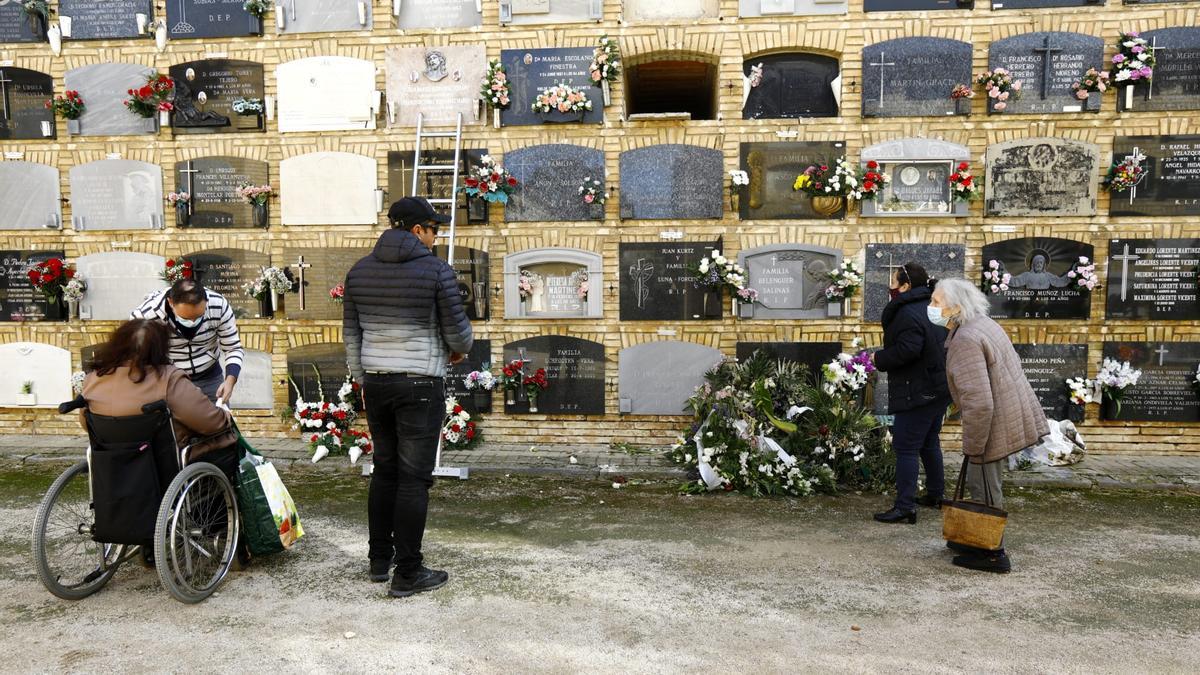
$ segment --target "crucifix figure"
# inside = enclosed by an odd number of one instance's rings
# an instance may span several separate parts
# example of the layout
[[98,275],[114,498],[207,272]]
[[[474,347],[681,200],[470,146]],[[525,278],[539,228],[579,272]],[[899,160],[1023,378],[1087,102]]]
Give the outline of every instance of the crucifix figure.
[[296,269],[298,290],[299,294],[300,308],[302,311],[306,309],[305,280],[305,270],[312,267],[311,263],[306,263],[303,255],[300,255],[295,265]]
[[1153,352],[1159,355],[1159,365],[1161,368],[1164,364],[1165,355],[1171,352],[1164,347],[1166,345],[1160,344],[1159,348]]
[[9,104],[9,91],[6,85],[14,81],[10,79],[7,79],[3,70],[0,70],[0,101],[3,107],[3,115],[2,120],[7,121],[12,119]]
[[649,298],[649,289],[647,283],[652,276],[654,271],[654,266],[643,258],[639,258],[636,264],[630,267],[629,273],[636,285],[635,290],[638,309],[644,309],[646,300]]
[[1062,48],[1053,47],[1050,42],[1051,38],[1048,36],[1044,38],[1043,46],[1033,48],[1032,51],[1041,53],[1043,70],[1041,84],[1041,100],[1047,99],[1047,89],[1051,74],[1051,69],[1053,53],[1063,51]]
[[187,204],[187,210],[189,214],[193,214],[194,184],[194,175],[201,172],[193,168],[192,160],[188,160],[184,169],[180,169],[179,173],[183,175],[189,197]]
[[879,103],[882,108],[884,101],[884,92],[885,68],[888,67],[896,66],[897,64],[893,62],[886,62],[884,52],[881,52],[878,63],[868,63],[868,66],[876,67],[880,67],[880,90]]
[[1124,250],[1122,254],[1112,256],[1113,260],[1121,261],[1122,265],[1121,296],[1122,302],[1126,301],[1127,295],[1127,287],[1129,279],[1128,275],[1129,269],[1129,262],[1139,260],[1140,256],[1129,253],[1129,245],[1124,243]]

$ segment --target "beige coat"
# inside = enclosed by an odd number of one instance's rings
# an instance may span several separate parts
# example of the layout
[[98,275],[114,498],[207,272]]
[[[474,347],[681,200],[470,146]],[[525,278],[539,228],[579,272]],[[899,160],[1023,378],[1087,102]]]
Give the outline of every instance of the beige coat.
[[946,368],[950,392],[962,415],[962,439],[963,451],[973,463],[988,463],[996,461],[1037,443],[1050,432],[1042,407],[1023,371],[1020,360],[1004,330],[991,318],[979,318],[957,327],[951,332],[946,342]]
[[[237,440],[236,432],[231,428],[231,416],[216,406],[191,382],[183,371],[173,366],[166,366],[159,372],[150,371],[139,384],[132,381],[129,368],[122,366],[109,375],[98,377],[95,372],[89,373],[84,382],[82,395],[87,401],[89,410],[94,414],[117,417],[141,415],[143,405],[165,400],[172,414],[176,439],[180,447],[197,438],[190,457],[195,458],[207,452],[234,444]],[[81,425],[87,426],[81,410]]]

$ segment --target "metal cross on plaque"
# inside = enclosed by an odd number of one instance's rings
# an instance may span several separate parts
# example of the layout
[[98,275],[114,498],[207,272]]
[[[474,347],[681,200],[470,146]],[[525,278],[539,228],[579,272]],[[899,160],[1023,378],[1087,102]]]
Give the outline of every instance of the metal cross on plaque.
[[3,115],[2,119],[6,121],[11,120],[10,105],[10,97],[7,85],[13,83],[13,80],[7,79],[3,70],[0,70],[0,101],[3,107]]
[[884,101],[885,68],[898,65],[894,62],[886,62],[885,57],[885,53],[881,51],[878,63],[868,63],[868,66],[876,67],[880,67],[880,86],[879,103],[882,108]]
[[1127,287],[1129,279],[1129,262],[1139,260],[1140,256],[1129,253],[1129,245],[1124,243],[1124,250],[1122,254],[1112,256],[1113,260],[1121,261],[1122,267],[1121,296],[1122,303],[1127,300]]
[[644,309],[646,300],[648,300],[650,293],[647,283],[654,273],[654,266],[644,258],[639,258],[636,264],[630,267],[629,273],[636,285],[635,290],[638,309]]
[[1041,53],[1043,70],[1040,95],[1042,100],[1047,99],[1047,89],[1051,74],[1051,69],[1053,53],[1063,51],[1062,48],[1055,47],[1051,45],[1050,36],[1045,36],[1042,47],[1035,47],[1031,51]]
[[306,263],[303,255],[300,255],[295,265],[297,269],[297,279],[300,307],[302,311],[306,309],[305,280],[304,281],[305,270],[312,267],[311,263]]
[[179,170],[179,173],[183,175],[189,198],[187,202],[187,210],[189,214],[193,214],[193,205],[195,197],[194,186],[194,175],[202,172],[193,168],[192,160],[188,160],[185,165],[185,168]]
[[1163,344],[1160,344],[1159,348],[1153,352],[1159,355],[1159,365],[1160,367],[1164,365],[1165,355],[1171,352],[1167,350]]

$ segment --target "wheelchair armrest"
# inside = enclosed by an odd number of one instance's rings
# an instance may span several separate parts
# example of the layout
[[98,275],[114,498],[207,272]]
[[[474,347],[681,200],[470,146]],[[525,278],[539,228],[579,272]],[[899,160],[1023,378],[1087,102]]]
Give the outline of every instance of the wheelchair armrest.
[[76,410],[86,407],[87,403],[83,396],[81,394],[71,401],[65,402],[58,406],[58,410],[59,414],[67,414]]

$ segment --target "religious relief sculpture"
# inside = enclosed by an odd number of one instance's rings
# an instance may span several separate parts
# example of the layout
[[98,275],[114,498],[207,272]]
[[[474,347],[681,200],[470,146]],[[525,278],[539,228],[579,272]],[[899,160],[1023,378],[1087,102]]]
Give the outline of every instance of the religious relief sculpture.
[[529,278],[530,282],[530,302],[528,311],[533,312],[546,312],[546,288],[545,279],[540,275],[531,273]]
[[1061,288],[1069,285],[1070,279],[1065,276],[1058,276],[1046,270],[1048,259],[1047,255],[1043,253],[1035,253],[1031,260],[1030,269],[1018,275],[1012,277],[1008,285],[1013,288],[1027,288],[1033,290],[1047,290],[1051,288]]
[[185,78],[176,82],[176,89],[174,101],[174,109],[173,126],[180,127],[214,127],[230,125],[230,118],[214,112],[201,110],[196,107],[197,101],[202,105],[208,100],[206,95],[202,90],[194,98],[187,81],[194,78],[194,71],[189,69]]

